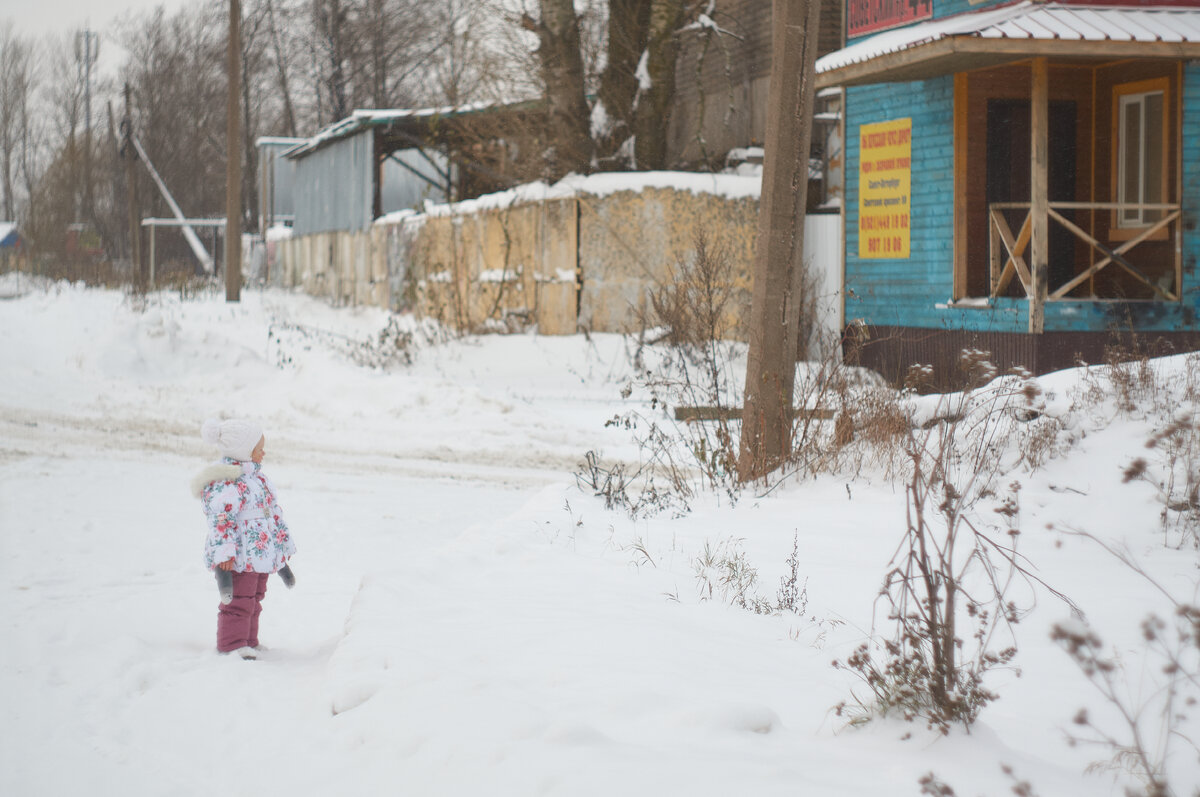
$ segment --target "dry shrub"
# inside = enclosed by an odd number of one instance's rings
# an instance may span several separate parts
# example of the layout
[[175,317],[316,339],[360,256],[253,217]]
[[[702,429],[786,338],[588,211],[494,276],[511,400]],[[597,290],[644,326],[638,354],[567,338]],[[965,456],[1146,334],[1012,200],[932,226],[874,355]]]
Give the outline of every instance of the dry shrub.
[[1087,372],[1077,402],[1079,410],[1103,410],[1110,402],[1118,414],[1149,422],[1151,426],[1143,452],[1132,458],[1124,474],[1125,481],[1137,480],[1151,485],[1158,494],[1163,543],[1172,547],[1191,546],[1200,550],[1200,417],[1193,408],[1200,406],[1200,352],[1183,356],[1182,380],[1173,373],[1168,377],[1161,361],[1147,355],[1131,356],[1129,350],[1110,346],[1106,363]]
[[858,708],[841,703],[839,713],[849,710],[854,723],[895,713],[910,721],[921,719],[945,734],[956,722],[969,727],[996,694],[983,685],[988,671],[1010,665],[1017,652],[1011,628],[1025,613],[1013,597],[1017,587],[1043,588],[1071,603],[1035,576],[1019,551],[1020,484],[1014,481],[1001,490],[997,482],[1015,466],[1012,451],[1018,429],[1041,394],[1025,373],[998,379],[986,351],[965,350],[960,361],[970,386],[962,393],[942,396],[928,413],[929,420],[915,427],[912,416],[886,400],[875,414],[879,446],[899,445],[907,460],[905,530],[876,601],[885,611],[889,628],[834,665],[861,677],[870,695],[853,699]]
[[[639,313],[642,329],[631,357],[639,374],[638,386],[650,393],[650,409],[704,408],[704,420],[666,420],[634,411],[607,422],[632,431],[642,463],[631,471],[622,489],[629,497],[617,502],[632,514],[668,508],[684,512],[694,491],[692,474],[698,474],[702,486],[723,491],[733,502],[741,489],[737,479],[738,425],[731,405],[744,374],[733,369],[736,345],[728,340],[736,328],[732,261],[725,247],[713,245],[702,228],[695,229],[692,255],[677,254],[672,267],[648,291],[648,303]],[[581,483],[590,486],[596,479],[584,472]],[[665,494],[674,493],[673,501]]]
[[[1097,631],[1081,619],[1055,624],[1051,636],[1079,668],[1082,675],[1095,687],[1109,708],[1116,710],[1096,721],[1085,708],[1076,712],[1069,735],[1072,744],[1088,744],[1106,750],[1111,759],[1091,765],[1088,771],[1125,771],[1137,778],[1139,789],[1126,788],[1125,794],[1135,797],[1172,797],[1200,793],[1187,779],[1200,761],[1200,749],[1189,733],[1195,725],[1190,720],[1200,705],[1200,606],[1177,599],[1124,550],[1113,548],[1089,533],[1065,528],[1064,532],[1096,543],[1170,601],[1174,612],[1166,619],[1152,612],[1140,624],[1142,649],[1107,649]],[[1134,671],[1130,664],[1140,658],[1142,665]],[[1193,583],[1190,592],[1194,598],[1199,585]]]

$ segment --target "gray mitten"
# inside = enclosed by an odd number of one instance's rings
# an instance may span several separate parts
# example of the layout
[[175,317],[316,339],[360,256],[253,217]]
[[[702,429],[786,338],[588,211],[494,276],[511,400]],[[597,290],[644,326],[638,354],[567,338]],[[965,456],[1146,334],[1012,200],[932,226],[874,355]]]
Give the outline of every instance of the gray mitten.
[[216,568],[214,572],[220,596],[221,603],[227,605],[232,601],[233,596],[232,571]]
[[290,589],[294,587],[295,583],[295,577],[289,566],[286,564],[277,571],[285,586]]

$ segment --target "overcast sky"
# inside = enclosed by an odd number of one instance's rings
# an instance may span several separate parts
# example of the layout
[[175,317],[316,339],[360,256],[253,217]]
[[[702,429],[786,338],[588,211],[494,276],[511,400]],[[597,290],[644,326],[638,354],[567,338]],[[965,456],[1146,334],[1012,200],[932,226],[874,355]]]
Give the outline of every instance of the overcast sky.
[[127,11],[144,11],[160,5],[173,10],[199,0],[0,0],[0,19],[7,18],[13,21],[15,31],[19,34],[41,36],[48,33],[61,33],[87,25],[98,31],[107,31],[114,18]]
[[127,12],[141,13],[162,5],[169,13],[183,7],[201,2],[203,0],[0,0],[0,24],[10,20],[15,34],[40,38],[52,34],[60,35],[87,27],[101,36],[100,73],[112,73],[123,58],[123,52],[116,45],[114,21]]

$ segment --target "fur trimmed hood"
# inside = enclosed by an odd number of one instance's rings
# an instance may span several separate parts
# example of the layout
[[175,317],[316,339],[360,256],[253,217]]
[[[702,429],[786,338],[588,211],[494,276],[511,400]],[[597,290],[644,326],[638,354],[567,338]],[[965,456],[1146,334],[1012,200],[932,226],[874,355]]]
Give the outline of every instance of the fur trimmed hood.
[[190,485],[192,496],[200,498],[205,487],[214,482],[221,481],[234,481],[242,476],[244,471],[241,465],[225,463],[215,463],[209,465],[196,474],[192,479]]

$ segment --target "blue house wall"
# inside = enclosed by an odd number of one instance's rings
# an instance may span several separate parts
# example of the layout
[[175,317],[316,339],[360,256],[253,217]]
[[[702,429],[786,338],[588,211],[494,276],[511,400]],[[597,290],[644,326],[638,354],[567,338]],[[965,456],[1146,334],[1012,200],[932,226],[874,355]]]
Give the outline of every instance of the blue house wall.
[[[880,326],[1020,333],[1028,330],[1028,304],[1026,300],[996,299],[988,306],[952,306],[954,264],[954,77],[949,74],[935,79],[901,84],[876,84],[846,89],[845,320]],[[1131,324],[1141,331],[1200,331],[1200,145],[1200,65],[1190,63],[1183,71],[1183,220],[1183,294],[1179,302],[1047,301],[1044,315],[1046,331],[1102,331]],[[911,168],[910,255],[907,259],[864,259],[858,258],[859,126],[902,118],[912,118]],[[936,11],[953,3],[936,4]]]

